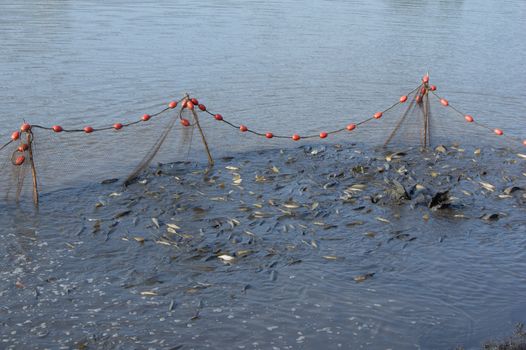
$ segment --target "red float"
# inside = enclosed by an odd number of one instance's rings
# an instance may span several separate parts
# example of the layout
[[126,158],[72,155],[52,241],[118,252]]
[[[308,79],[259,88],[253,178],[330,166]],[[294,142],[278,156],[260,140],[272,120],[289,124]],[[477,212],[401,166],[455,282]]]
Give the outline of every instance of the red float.
[[429,81],[429,77],[430,76],[426,75],[422,78],[423,83],[428,83]]
[[495,134],[500,136],[504,134],[502,130],[500,129],[494,129],[494,132]]
[[292,137],[293,140],[296,141],[300,140],[301,138],[298,134],[294,134]]
[[266,138],[270,139],[274,137],[273,133],[269,132],[268,132],[265,134]]
[[421,95],[425,95],[426,91],[427,91],[425,87],[422,87],[420,91]]
[[23,152],[24,152],[29,149],[29,148],[28,144],[24,143],[22,143],[17,149],[17,151],[22,153]]
[[141,117],[142,121],[146,121],[150,120],[151,116],[149,114],[145,114]]
[[83,127],[85,128],[83,129],[85,133],[91,133],[95,130],[90,126],[85,126],[87,127]]
[[118,130],[122,129],[123,125],[120,123],[115,123],[113,126],[114,129]]
[[214,117],[216,120],[221,121],[223,120],[223,118],[221,114],[216,114]]
[[170,106],[168,107],[172,109],[175,108],[177,106],[177,102],[175,101],[171,101],[168,106]]
[[240,129],[241,132],[247,132],[248,130],[248,128],[244,125],[240,125],[239,129]]
[[22,165],[25,161],[25,157],[21,155],[22,156],[18,156],[15,160],[14,165],[18,166]]
[[406,102],[408,97],[406,95],[402,95],[404,96],[401,96],[399,100],[401,102],[399,103],[403,103]]
[[526,146],[526,140],[524,140],[523,143],[524,146]]
[[30,130],[31,128],[30,124],[26,123],[24,123],[20,126],[22,127],[20,128],[22,132],[26,132]]
[[422,101],[422,97],[419,95],[417,95],[415,99],[416,102],[419,103]]
[[465,115],[465,119],[467,122],[471,122],[470,123],[474,121],[473,117],[470,115]]
[[319,135],[319,137],[323,139],[327,137],[328,135],[328,133],[326,132],[321,132]]
[[206,106],[202,104],[198,104],[198,108],[202,111],[206,111]]
[[374,114],[374,118],[376,119],[380,119],[382,117],[383,113],[381,112],[377,112]]
[[355,129],[356,128],[356,124],[351,124],[353,123],[349,124],[348,124],[346,128],[348,131],[351,131]]
[[449,103],[447,99],[442,98],[441,100],[440,98],[440,103],[444,106],[446,107],[449,106]]
[[194,108],[194,106],[193,102],[189,101],[187,101],[185,105],[185,109],[186,108],[190,110],[193,110]]
[[12,133],[11,138],[14,141],[18,140],[20,136],[20,132],[18,131],[16,131]]
[[181,119],[181,124],[185,127],[191,126],[190,125],[190,123],[188,119],[183,119],[185,118]]
[[58,133],[63,131],[63,128],[61,126],[57,125],[53,126],[52,127],[53,131]]
[[430,85],[430,90],[432,91],[436,91],[437,87],[434,85]]
[[199,104],[198,100],[196,98],[192,98],[189,100],[193,103],[191,104],[198,105]]

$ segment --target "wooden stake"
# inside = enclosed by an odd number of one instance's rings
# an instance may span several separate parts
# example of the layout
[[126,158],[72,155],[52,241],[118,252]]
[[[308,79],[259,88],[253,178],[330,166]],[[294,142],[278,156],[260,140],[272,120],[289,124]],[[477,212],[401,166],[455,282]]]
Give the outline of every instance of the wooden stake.
[[39,203],[39,198],[38,185],[37,174],[34,162],[33,148],[32,146],[33,138],[33,134],[30,130],[29,132],[28,130],[27,135],[28,151],[30,164],[31,166],[32,173],[33,187],[33,199],[35,207],[38,207]]
[[424,125],[424,149],[425,149],[430,146],[430,114],[429,95],[428,97],[429,92],[427,90],[426,96],[425,94],[423,103]]
[[214,161],[212,157],[207,143],[206,138],[202,129],[199,122],[198,116],[195,110],[192,110],[192,113],[194,117],[196,124],[201,135],[204,146],[207,153],[209,166],[212,167],[214,166]]

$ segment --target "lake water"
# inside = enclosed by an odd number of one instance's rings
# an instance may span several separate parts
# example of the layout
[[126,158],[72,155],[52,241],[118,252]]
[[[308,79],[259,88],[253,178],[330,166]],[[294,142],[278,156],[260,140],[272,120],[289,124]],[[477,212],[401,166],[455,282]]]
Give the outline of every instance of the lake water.
[[[420,77],[428,71],[441,94],[488,125],[504,129],[507,134],[525,138],[526,85],[524,60],[526,29],[526,1],[284,1],[145,1],[139,2],[44,1],[0,2],[0,138],[5,141],[23,119],[36,124],[70,127],[112,124],[158,110],[164,103],[187,92],[200,98],[210,109],[259,130],[287,134],[308,134],[346,125],[350,117],[362,119],[387,106],[420,83]],[[179,343],[194,349],[217,344],[248,348],[306,348],[360,346],[367,348],[451,348],[459,344],[474,348],[484,339],[508,333],[517,321],[524,321],[525,304],[519,301],[524,293],[524,231],[489,237],[501,229],[520,227],[520,215],[496,228],[483,227],[483,236],[471,236],[481,227],[446,223],[461,236],[435,250],[444,222],[431,220],[432,237],[419,237],[409,256],[391,247],[359,266],[383,271],[375,285],[358,289],[347,271],[356,263],[333,265],[303,257],[298,272],[282,271],[277,279],[265,275],[265,283],[250,283],[251,273],[237,275],[229,270],[202,278],[189,272],[171,278],[172,267],[165,270],[158,266],[170,259],[155,245],[148,249],[154,260],[148,262],[144,250],[132,250],[128,258],[117,241],[105,245],[86,234],[77,239],[77,224],[82,227],[100,214],[91,210],[101,188],[96,186],[52,195],[40,215],[3,206],[0,221],[1,238],[13,241],[3,248],[1,296],[21,299],[0,306],[1,340],[8,346],[25,345],[22,327],[25,312],[36,320],[28,338],[41,348],[70,345],[85,338],[97,345],[129,347],[135,331],[139,334],[136,348],[170,348]],[[87,178],[85,169],[96,163],[98,176],[109,174],[133,155],[132,168],[142,156],[142,150],[152,146],[152,130],[130,140],[102,142],[65,141],[48,148],[57,168],[41,171],[54,175],[53,184],[76,184],[67,178]],[[173,316],[187,327],[176,336],[148,334],[141,326],[141,314],[156,326],[174,296],[170,294],[159,303],[134,295],[132,307],[118,274],[123,272],[127,284],[149,274],[130,270],[130,263],[153,267],[170,286],[212,283],[220,289],[204,287],[205,308],[196,304],[192,294],[181,298],[182,315]],[[240,134],[218,124],[204,123],[214,156],[236,155],[260,149],[292,146],[288,140],[268,140]],[[104,245],[104,252],[87,257],[94,274],[84,271],[80,253],[70,254],[63,241],[75,245],[82,240],[91,250]],[[46,296],[48,304],[26,310],[34,291],[46,291],[45,278],[64,279],[64,288],[54,285]],[[230,288],[242,289],[234,279],[241,276],[255,287],[238,306],[230,300],[222,304],[219,298],[232,298]],[[110,342],[110,323],[127,315],[125,341]],[[163,153],[163,160],[204,159],[202,154],[180,146],[175,153]],[[186,322],[195,308],[219,316],[192,329]],[[371,243],[358,240],[332,249],[343,255],[342,247],[355,249],[365,257]],[[77,302],[64,322],[57,320],[65,302]],[[249,326],[228,323],[232,314],[244,314]],[[68,294],[80,285],[87,289],[80,302]],[[64,214],[58,223],[51,219],[52,211],[66,212],[71,206],[73,214]],[[51,330],[39,326],[54,311]],[[15,288],[15,281],[20,279],[28,288]],[[119,166],[108,160],[110,155],[120,158]],[[394,231],[397,225],[412,227],[408,221],[389,226]],[[74,203],[77,195],[90,204]],[[102,316],[91,310],[109,308]],[[34,216],[34,221],[25,223],[26,215]],[[286,265],[286,258],[277,258],[279,264]],[[524,213],[524,207],[515,207],[516,213]],[[455,274],[456,265],[466,267]],[[253,163],[259,155],[248,156]],[[88,335],[98,334],[98,342]],[[429,274],[432,281],[421,280]]]

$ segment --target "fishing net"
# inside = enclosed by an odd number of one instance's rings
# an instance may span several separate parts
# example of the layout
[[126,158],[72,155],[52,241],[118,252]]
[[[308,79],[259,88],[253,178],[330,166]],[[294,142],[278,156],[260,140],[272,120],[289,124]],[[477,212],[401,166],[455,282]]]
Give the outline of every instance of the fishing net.
[[[209,166],[213,165],[212,153],[225,155],[225,135],[254,140],[281,139],[283,143],[306,142],[316,143],[330,141],[344,144],[361,143],[389,148],[395,148],[418,145],[423,149],[442,144],[464,143],[468,140],[475,140],[479,143],[485,140],[491,140],[493,145],[506,146],[525,142],[518,138],[507,135],[503,136],[501,130],[490,128],[465,115],[443,98],[436,94],[435,88],[424,79],[423,83],[416,87],[390,106],[382,110],[370,112],[368,116],[351,120],[334,118],[341,126],[333,129],[327,125],[320,125],[327,130],[305,135],[300,133],[276,134],[255,130],[236,120],[210,111],[196,99],[186,96],[169,104],[155,106],[159,112],[137,118],[132,122],[99,127],[95,126],[46,126],[23,124],[20,131],[14,132],[10,141],[0,146],[1,167],[0,172],[0,193],[4,194],[4,199],[17,201],[25,197],[33,197],[36,203],[39,195],[58,189],[103,181],[118,181],[127,186],[140,178],[141,173],[158,162],[163,163],[187,159],[199,153],[199,158],[208,160]],[[219,122],[223,128],[213,127]],[[216,145],[223,145],[220,151]]]

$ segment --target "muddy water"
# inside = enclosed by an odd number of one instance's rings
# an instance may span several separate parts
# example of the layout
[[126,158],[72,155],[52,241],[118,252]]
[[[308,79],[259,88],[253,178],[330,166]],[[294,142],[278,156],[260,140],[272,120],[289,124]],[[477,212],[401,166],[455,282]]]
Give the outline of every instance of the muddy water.
[[526,321],[526,273],[525,187],[524,159],[507,150],[446,147],[446,153],[405,149],[393,154],[352,145],[344,147],[324,145],[246,153],[219,160],[213,171],[205,173],[204,164],[185,162],[160,165],[124,191],[118,183],[101,184],[46,194],[39,213],[23,207],[4,207],[1,254],[1,340],[3,348],[191,349],[214,348],[266,349],[367,348],[417,349],[466,347],[476,348],[489,337],[507,334],[515,322]]

